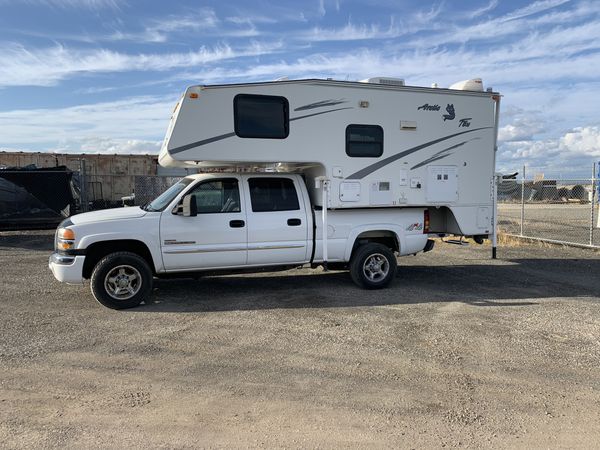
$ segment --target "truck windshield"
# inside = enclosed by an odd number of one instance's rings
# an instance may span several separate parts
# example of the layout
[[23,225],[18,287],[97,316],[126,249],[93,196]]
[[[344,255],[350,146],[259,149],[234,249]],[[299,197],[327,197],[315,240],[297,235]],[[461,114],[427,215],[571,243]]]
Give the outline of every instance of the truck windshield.
[[152,201],[142,206],[142,209],[149,211],[162,211],[183,189],[190,184],[194,180],[191,178],[184,178],[180,180],[180,181],[173,185],[155,199]]

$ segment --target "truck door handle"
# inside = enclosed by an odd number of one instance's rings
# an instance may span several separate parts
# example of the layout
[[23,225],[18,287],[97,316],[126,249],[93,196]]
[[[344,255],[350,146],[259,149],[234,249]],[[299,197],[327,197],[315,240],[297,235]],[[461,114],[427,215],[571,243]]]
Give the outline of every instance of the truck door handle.
[[245,226],[245,222],[242,220],[231,220],[229,223],[230,227],[233,228],[240,228]]
[[287,220],[287,221],[288,226],[300,226],[301,224],[301,219],[297,218],[291,218]]

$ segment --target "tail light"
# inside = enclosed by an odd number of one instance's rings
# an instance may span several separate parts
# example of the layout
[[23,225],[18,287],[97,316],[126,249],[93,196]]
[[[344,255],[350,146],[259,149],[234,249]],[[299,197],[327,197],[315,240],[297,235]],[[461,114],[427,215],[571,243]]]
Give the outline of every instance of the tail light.
[[430,230],[430,214],[428,209],[424,210],[424,219],[423,224],[424,222],[423,230],[423,234],[428,234]]

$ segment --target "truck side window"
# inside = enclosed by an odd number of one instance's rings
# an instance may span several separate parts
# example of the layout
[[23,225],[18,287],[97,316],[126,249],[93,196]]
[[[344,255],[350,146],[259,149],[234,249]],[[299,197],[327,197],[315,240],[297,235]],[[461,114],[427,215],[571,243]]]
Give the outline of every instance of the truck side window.
[[249,183],[251,202],[253,212],[283,211],[300,210],[298,196],[292,179],[286,178],[262,178],[250,178]]
[[234,127],[236,135],[243,138],[252,138],[285,139],[289,134],[289,105],[286,97],[263,95],[237,94],[234,99]]
[[207,213],[218,213],[241,212],[238,182],[237,179],[220,179],[202,182],[190,192],[196,197],[197,208],[198,214]]
[[346,131],[346,154],[351,157],[380,157],[383,153],[383,127],[376,125],[370,125],[352,124],[347,126]]

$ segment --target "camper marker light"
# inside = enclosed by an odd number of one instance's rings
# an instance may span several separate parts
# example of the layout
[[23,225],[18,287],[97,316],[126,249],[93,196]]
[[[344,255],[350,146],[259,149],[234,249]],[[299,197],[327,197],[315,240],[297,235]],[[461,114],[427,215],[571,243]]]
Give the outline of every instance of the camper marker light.
[[430,229],[430,217],[429,210],[424,210],[424,217],[423,234],[428,234]]
[[193,99],[197,99],[199,97],[198,93],[195,93],[193,92],[189,94],[189,97]]

